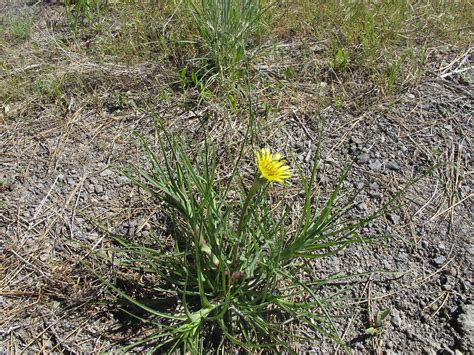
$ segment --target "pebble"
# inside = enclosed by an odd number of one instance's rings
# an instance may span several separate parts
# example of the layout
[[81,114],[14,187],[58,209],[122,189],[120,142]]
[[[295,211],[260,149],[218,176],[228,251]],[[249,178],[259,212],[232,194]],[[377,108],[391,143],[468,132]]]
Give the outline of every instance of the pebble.
[[403,252],[399,252],[396,257],[396,260],[399,261],[403,261],[407,260],[407,254]]
[[369,188],[372,190],[378,191],[379,187],[379,185],[375,182],[369,184]]
[[364,153],[360,155],[357,161],[360,164],[366,164],[370,159],[370,155],[368,153]]
[[92,182],[90,183],[95,185],[98,184],[98,179],[95,177],[91,177],[90,176],[89,181]]
[[99,194],[103,193],[104,191],[104,189],[102,185],[98,184],[97,183],[94,187],[96,193]]
[[124,176],[120,176],[117,178],[117,182],[121,185],[124,185],[130,183],[130,179],[128,177]]
[[106,170],[103,170],[100,174],[101,177],[105,177],[109,176],[113,174],[113,171],[109,169],[104,169]]
[[137,225],[137,222],[133,221],[128,224],[127,236],[131,237],[135,236],[136,229]]
[[434,263],[438,266],[440,266],[445,263],[446,259],[446,257],[441,255],[433,259]]
[[442,279],[443,288],[446,290],[451,290],[454,286],[455,282],[455,278],[449,275],[443,275],[441,281]]
[[469,304],[471,305],[464,305],[462,308],[462,313],[458,316],[457,323],[458,323],[463,334],[472,337],[474,337],[474,304]]
[[386,165],[387,169],[394,171],[400,171],[400,166],[396,161],[392,160],[390,160]]
[[443,284],[442,287],[443,290],[449,291],[453,289],[453,285],[449,284]]
[[382,162],[381,164],[380,160],[376,159],[376,160],[369,162],[369,167],[370,169],[378,171],[381,170],[382,166]]
[[427,346],[423,348],[423,354],[426,355],[436,355],[437,353],[437,351],[433,348],[429,346]]
[[396,309],[395,308],[392,312],[392,316],[391,321],[392,324],[397,327],[401,327],[402,323],[402,318],[401,320],[400,312]]
[[390,215],[389,213],[389,218],[392,223],[396,225],[397,224],[400,222],[400,216],[396,215],[398,214],[392,213]]

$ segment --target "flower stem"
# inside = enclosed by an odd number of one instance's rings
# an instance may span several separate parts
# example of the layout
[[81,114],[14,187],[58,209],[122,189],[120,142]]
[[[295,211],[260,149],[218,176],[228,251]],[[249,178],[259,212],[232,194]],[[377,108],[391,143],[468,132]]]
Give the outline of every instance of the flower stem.
[[261,187],[263,186],[264,182],[260,177],[256,177],[249,191],[248,192],[242,208],[238,226],[237,233],[237,239],[238,237],[237,243],[234,248],[233,251],[232,261],[232,265],[234,265],[236,261],[241,240],[245,222],[245,216],[246,218],[248,208],[252,199]]

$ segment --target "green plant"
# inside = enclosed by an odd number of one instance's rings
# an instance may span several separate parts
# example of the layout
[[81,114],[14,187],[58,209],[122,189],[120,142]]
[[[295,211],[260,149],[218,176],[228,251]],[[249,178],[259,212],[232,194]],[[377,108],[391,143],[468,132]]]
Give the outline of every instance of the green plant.
[[383,311],[377,311],[375,318],[371,321],[369,326],[365,331],[366,335],[376,336],[380,335],[382,333],[384,321],[390,313],[390,309],[387,309]]
[[191,71],[190,77],[188,77],[188,73],[187,68],[183,68],[179,73],[179,82],[183,90],[190,86],[194,87],[198,91],[200,95],[203,99],[208,100],[212,97],[212,92],[209,90],[208,85],[199,78],[196,71],[194,70]]
[[389,65],[387,70],[386,77],[386,91],[387,95],[392,93],[395,86],[397,80],[399,76],[399,72],[401,64],[402,64],[402,60],[400,60],[395,63]]
[[191,10],[193,23],[198,35],[198,41],[203,56],[197,59],[204,62],[205,71],[199,75],[204,77],[209,76],[208,73],[219,73],[225,76],[237,76],[243,62],[249,58],[247,51],[250,38],[256,35],[262,27],[262,16],[271,5],[264,7],[260,0],[187,0]]
[[65,0],[66,14],[69,22],[76,32],[80,22],[85,20],[92,21],[94,13],[98,11],[101,4],[101,0]]
[[[229,180],[225,185],[217,182],[219,174],[216,153],[209,142],[190,150],[202,152],[195,156],[189,154],[190,148],[159,126],[157,130],[160,153],[155,153],[148,142],[141,136],[146,158],[149,165],[147,169],[135,167],[127,173],[133,182],[157,199],[167,217],[168,231],[173,243],[164,243],[153,233],[139,243],[115,236],[116,248],[101,255],[113,265],[115,282],[109,281],[102,275],[98,275],[124,304],[123,312],[151,327],[149,335],[125,347],[126,351],[146,344],[153,351],[163,350],[201,353],[213,347],[223,350],[230,344],[248,350],[258,348],[276,349],[292,352],[291,342],[306,340],[291,332],[285,323],[300,323],[340,343],[337,330],[332,320],[331,301],[318,295],[317,288],[328,281],[315,277],[306,260],[332,255],[354,243],[371,242],[372,238],[362,236],[357,232],[362,226],[382,214],[382,210],[364,219],[345,218],[353,205],[340,206],[340,190],[349,168],[342,172],[333,191],[323,204],[319,199],[320,191],[316,181],[318,154],[316,154],[310,177],[299,174],[304,193],[303,212],[300,217],[293,215],[291,204],[270,197],[273,183],[282,183],[292,174],[279,153],[274,155],[265,149],[257,154],[257,169],[250,189],[235,188],[234,181],[242,164],[241,156],[237,157]],[[136,272],[142,275],[141,280],[130,289],[130,275]],[[303,282],[301,278],[303,271],[312,276]]]
[[347,68],[348,62],[348,54],[343,48],[339,47],[337,51],[336,57],[332,65],[333,69],[337,71],[343,71]]
[[21,40],[25,40],[29,38],[30,36],[31,30],[33,26],[33,19],[28,17],[24,18],[23,17],[19,18],[15,18],[10,24],[10,28],[9,32],[11,36],[15,39]]

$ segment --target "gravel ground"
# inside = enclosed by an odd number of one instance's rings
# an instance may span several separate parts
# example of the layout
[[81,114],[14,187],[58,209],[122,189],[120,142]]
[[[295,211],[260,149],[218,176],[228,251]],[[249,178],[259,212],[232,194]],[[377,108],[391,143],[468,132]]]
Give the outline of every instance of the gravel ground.
[[[318,181],[323,189],[329,188],[345,162],[354,158],[354,163],[344,187],[348,191],[359,190],[353,215],[364,216],[382,206],[401,188],[416,178],[421,177],[397,203],[394,209],[362,230],[362,235],[387,235],[383,241],[375,245],[354,245],[337,255],[314,263],[314,273],[322,277],[338,273],[360,275],[346,285],[351,299],[336,310],[343,339],[355,353],[405,354],[410,353],[441,354],[473,353],[474,309],[472,295],[474,246],[473,242],[472,199],[474,187],[472,181],[472,76],[444,76],[437,68],[464,53],[449,51],[436,53],[427,64],[427,73],[420,83],[388,102],[377,102],[359,112],[356,108],[328,106],[319,113],[308,108],[288,107],[268,117],[267,127],[278,127],[263,144],[282,148],[294,163],[308,169],[317,146],[318,131],[324,129]],[[1,121],[0,146],[0,180],[0,352],[12,353],[23,351],[80,353],[107,351],[112,345],[140,331],[125,327],[107,306],[90,302],[104,296],[102,285],[84,270],[81,261],[88,257],[87,248],[97,249],[107,243],[107,235],[97,228],[97,220],[110,231],[132,238],[143,236],[150,228],[161,228],[159,208],[119,171],[125,164],[142,162],[139,143],[132,133],[137,131],[153,140],[154,130],[152,117],[130,107],[119,109],[111,104],[100,109],[81,105],[80,98],[71,97],[69,111],[63,116],[47,108],[31,114],[24,114],[20,107],[3,107],[5,114]],[[211,104],[193,108],[170,99],[157,108],[174,132],[197,139],[207,130],[214,141],[238,142],[246,126],[236,117],[229,119]],[[142,73],[137,84],[153,88],[157,66],[132,67],[101,67],[101,74],[122,75],[127,88],[127,73]],[[315,341],[301,347],[297,352],[332,353],[339,351],[332,343]],[[373,324],[377,311],[391,310],[376,336],[368,336],[364,331]],[[439,161],[449,162],[433,169]]]

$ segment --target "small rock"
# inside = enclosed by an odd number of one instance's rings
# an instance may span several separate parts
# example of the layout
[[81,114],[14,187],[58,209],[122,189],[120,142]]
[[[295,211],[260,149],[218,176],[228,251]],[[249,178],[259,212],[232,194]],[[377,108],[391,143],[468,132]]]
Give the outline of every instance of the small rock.
[[323,175],[319,177],[319,182],[324,185],[328,183],[329,182],[329,178],[325,175]]
[[104,191],[104,189],[102,185],[98,184],[97,183],[94,187],[96,193],[99,194],[103,193]]
[[129,223],[127,232],[127,236],[131,237],[135,236],[136,229],[137,225],[137,222],[133,221]]
[[90,177],[89,179],[90,183],[96,185],[94,184],[98,184],[98,179],[95,177]]
[[391,321],[392,324],[397,327],[401,327],[402,323],[402,320],[400,316],[400,312],[396,309],[395,308],[392,312],[392,316]]
[[438,245],[438,249],[441,251],[445,251],[446,249],[446,247],[444,243],[439,243]]
[[88,184],[86,188],[86,190],[90,193],[94,192],[95,188],[93,184]]
[[398,261],[403,261],[407,260],[407,254],[403,252],[401,252],[397,254],[396,259]]
[[117,182],[121,185],[124,185],[130,183],[130,179],[128,177],[124,176],[120,176],[117,178]]
[[113,174],[113,170],[112,172],[110,169],[107,169],[103,170],[100,174],[101,177],[105,177],[109,176]]
[[449,291],[453,289],[453,286],[449,284],[443,284],[442,287],[443,290]]
[[68,185],[72,186],[73,185],[75,184],[75,179],[74,179],[70,177],[71,178],[67,178],[67,181]]
[[471,289],[471,284],[469,280],[463,280],[462,283],[463,286],[465,291],[470,291]]
[[468,305],[464,305],[462,308],[462,312],[458,317],[457,321],[463,333],[463,334],[474,337],[474,304],[470,304]]
[[368,153],[364,153],[360,155],[357,161],[357,163],[362,164],[366,164],[370,159],[370,155]]
[[391,222],[396,225],[397,224],[400,222],[400,216],[396,215],[398,214],[392,213],[390,214],[388,215],[390,216],[388,216]]
[[445,355],[455,355],[455,352],[450,349],[446,347],[445,347],[439,351],[440,354]]
[[437,351],[433,348],[429,346],[427,346],[423,348],[423,354],[426,355],[437,355]]
[[381,170],[382,166],[382,164],[377,158],[376,160],[369,162],[369,167],[370,169],[378,171]]
[[433,259],[434,263],[438,266],[440,266],[444,264],[446,260],[446,257],[441,255]]
[[370,189],[376,191],[378,191],[379,187],[379,185],[375,182],[371,183],[370,182],[369,187]]
[[394,171],[398,171],[400,170],[400,166],[396,161],[392,160],[390,160],[386,165],[387,169]]

